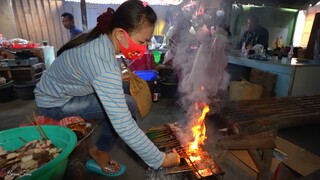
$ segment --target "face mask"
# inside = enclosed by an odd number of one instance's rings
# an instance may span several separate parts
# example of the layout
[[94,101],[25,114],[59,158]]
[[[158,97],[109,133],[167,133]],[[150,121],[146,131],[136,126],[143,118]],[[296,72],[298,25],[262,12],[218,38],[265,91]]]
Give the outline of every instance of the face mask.
[[127,59],[131,60],[135,60],[142,57],[146,51],[146,45],[139,45],[133,42],[126,31],[124,31],[125,36],[128,43],[128,48],[125,48],[119,41],[120,50],[124,55]]

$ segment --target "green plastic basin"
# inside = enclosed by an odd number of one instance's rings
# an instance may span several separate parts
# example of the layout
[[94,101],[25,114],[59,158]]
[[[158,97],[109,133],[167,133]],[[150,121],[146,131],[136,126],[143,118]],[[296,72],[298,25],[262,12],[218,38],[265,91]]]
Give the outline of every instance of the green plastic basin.
[[[37,180],[62,179],[66,169],[68,160],[68,157],[75,147],[77,142],[77,138],[74,132],[66,127],[48,125],[44,125],[40,127],[42,127],[48,137],[52,142],[56,146],[63,149],[61,153],[54,159],[48,163],[34,171],[20,178],[24,180],[27,179]],[[35,126],[29,126],[27,127],[22,127],[6,130],[0,132],[0,145],[6,150],[13,150],[17,149],[25,144],[19,137],[21,137],[27,141],[33,141],[31,140],[41,139],[39,134]]]

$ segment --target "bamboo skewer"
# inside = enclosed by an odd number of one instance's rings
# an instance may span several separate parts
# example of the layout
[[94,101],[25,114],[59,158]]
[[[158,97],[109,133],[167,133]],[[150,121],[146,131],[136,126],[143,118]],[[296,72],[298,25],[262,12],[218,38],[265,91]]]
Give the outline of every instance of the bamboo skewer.
[[162,135],[160,137],[160,135],[155,137],[151,137],[151,139],[158,140],[159,141],[160,140],[164,140],[172,138],[172,134],[166,134]]
[[[165,153],[170,153],[174,151],[175,149],[175,151],[185,163],[181,163],[185,165],[176,167],[170,168],[164,173],[169,174],[171,174],[187,172],[192,171],[196,174],[197,177],[202,177],[202,176],[199,171],[200,169],[199,170],[196,163],[191,161],[190,156],[187,151],[188,151],[189,144],[182,144],[179,140],[183,141],[183,137],[179,137],[182,136],[178,134],[176,128],[175,130],[171,130],[171,126],[170,125],[164,125],[169,127],[167,128],[154,128],[146,132],[147,135],[154,144],[159,148],[166,148]],[[211,175],[223,173],[223,172],[219,170],[219,173],[215,172],[211,169],[212,173]],[[205,155],[204,151],[200,151],[198,152],[200,156]],[[212,164],[215,164],[215,167],[218,167],[211,157],[210,159],[212,159]],[[180,130],[181,131],[185,130],[179,126]],[[205,167],[207,168],[211,168],[211,166],[209,167]],[[208,156],[203,156],[204,158]]]
[[[186,152],[182,149],[175,149],[178,154],[181,154]],[[169,153],[173,151],[171,150],[169,150],[164,153]]]
[[35,121],[41,132],[45,138],[45,140],[49,140],[49,139],[44,131],[41,126],[40,124],[39,126],[37,119],[36,121],[36,116],[34,112],[33,111],[33,116]]
[[18,137],[19,139],[25,143],[28,143],[28,141],[27,141],[23,138],[22,137]]
[[188,166],[181,166],[179,167],[171,168],[165,173],[168,174],[172,174],[185,172],[192,171],[196,171],[196,169],[192,167]]
[[165,127],[154,127],[149,129],[148,129],[147,133],[150,132],[154,131],[158,131],[171,130],[169,128]]
[[173,174],[187,172],[191,171],[195,171],[195,169],[190,168],[188,169],[178,170],[172,171],[174,170],[170,170],[165,174]]
[[[39,122],[35,121],[36,125],[35,126],[40,135],[40,137],[44,140],[49,140],[49,139],[46,135],[41,127],[38,123]],[[26,116],[26,118],[32,123],[30,124],[34,124],[34,122],[28,117],[30,116]]]
[[164,138],[154,139],[153,142],[158,143],[163,143],[173,141],[177,141],[175,138],[171,137],[169,138]]
[[158,148],[163,148],[172,146],[176,146],[180,144],[174,143],[169,143],[171,144],[166,144],[158,146]]

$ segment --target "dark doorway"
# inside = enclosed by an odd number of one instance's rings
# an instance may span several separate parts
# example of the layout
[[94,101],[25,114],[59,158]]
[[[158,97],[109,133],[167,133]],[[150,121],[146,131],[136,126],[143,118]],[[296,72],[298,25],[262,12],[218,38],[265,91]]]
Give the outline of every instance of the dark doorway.
[[313,52],[314,50],[315,38],[318,30],[320,30],[320,13],[316,13],[314,21],[311,32],[308,43],[305,53],[305,56],[303,56],[307,59],[314,59],[314,52]]

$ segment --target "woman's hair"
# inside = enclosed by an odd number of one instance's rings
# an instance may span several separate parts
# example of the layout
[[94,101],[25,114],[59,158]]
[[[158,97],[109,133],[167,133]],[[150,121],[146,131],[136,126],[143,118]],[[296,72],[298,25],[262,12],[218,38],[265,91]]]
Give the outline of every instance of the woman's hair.
[[97,26],[87,33],[83,33],[79,35],[64,45],[58,50],[57,55],[58,56],[67,50],[89,42],[98,37],[102,34],[107,34],[112,32],[116,28],[121,28],[128,32],[129,34],[141,28],[141,26],[145,21],[151,25],[155,24],[157,20],[157,16],[154,10],[148,5],[146,3],[139,0],[128,0],[119,6],[115,12],[112,8],[108,8],[108,10],[97,18]]

